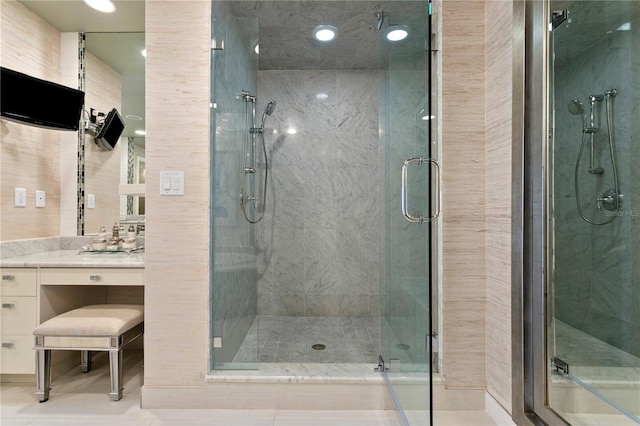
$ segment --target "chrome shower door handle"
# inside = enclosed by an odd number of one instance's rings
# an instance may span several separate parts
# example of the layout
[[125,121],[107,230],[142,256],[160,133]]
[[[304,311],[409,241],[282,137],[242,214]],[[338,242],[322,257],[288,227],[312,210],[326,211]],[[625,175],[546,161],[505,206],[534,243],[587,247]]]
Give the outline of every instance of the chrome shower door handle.
[[[434,220],[440,215],[440,168],[438,162],[434,159],[422,157],[417,158],[410,158],[404,161],[402,166],[401,185],[401,204],[402,214],[405,220],[412,223],[421,223]],[[427,216],[412,216],[408,211],[408,194],[407,173],[407,169],[410,164],[424,165],[426,163],[435,169],[435,187],[436,195],[434,212]]]

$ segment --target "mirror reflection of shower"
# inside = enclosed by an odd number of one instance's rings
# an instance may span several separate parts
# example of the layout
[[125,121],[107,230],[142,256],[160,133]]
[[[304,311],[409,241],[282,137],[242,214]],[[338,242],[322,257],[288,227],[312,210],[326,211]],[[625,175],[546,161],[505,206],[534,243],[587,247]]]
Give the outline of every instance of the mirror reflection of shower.
[[605,210],[618,213],[621,205],[623,196],[620,192],[614,140],[613,123],[612,100],[618,93],[616,89],[610,89],[601,94],[592,95],[588,96],[589,104],[588,117],[585,112],[582,102],[576,98],[569,102],[567,107],[570,113],[582,117],[582,139],[574,170],[574,188],[578,213],[585,222],[594,225],[602,225],[610,223],[616,218],[618,214],[611,214],[608,220],[601,222],[596,222],[585,217],[580,201],[579,180],[580,163],[583,153],[588,138],[590,147],[588,174],[604,177],[606,171],[603,167],[595,165],[595,136],[601,129],[597,122],[597,117],[603,101],[605,102],[609,154],[614,187],[607,190],[599,197],[594,197],[598,211]]
[[[268,162],[266,146],[264,135],[264,129],[266,118],[274,112],[276,106],[276,102],[272,101],[268,103],[263,113],[259,127],[255,127],[256,117],[256,96],[252,95],[248,92],[242,90],[241,97],[245,103],[245,126],[243,151],[242,186],[240,197],[240,202],[244,217],[250,223],[257,223],[261,221],[264,216],[266,209],[266,204],[268,173]],[[257,142],[261,146],[264,159],[264,170],[262,192],[261,196],[256,194],[257,158],[255,151]],[[251,208],[257,212],[257,218],[248,212]]]

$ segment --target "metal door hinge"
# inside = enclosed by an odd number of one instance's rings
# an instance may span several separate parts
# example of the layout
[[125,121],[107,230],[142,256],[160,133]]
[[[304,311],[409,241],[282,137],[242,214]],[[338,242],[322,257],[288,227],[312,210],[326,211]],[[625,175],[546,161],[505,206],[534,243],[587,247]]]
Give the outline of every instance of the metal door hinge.
[[568,375],[569,373],[569,364],[556,357],[555,356],[552,360],[552,368],[556,368],[556,371],[561,372]]

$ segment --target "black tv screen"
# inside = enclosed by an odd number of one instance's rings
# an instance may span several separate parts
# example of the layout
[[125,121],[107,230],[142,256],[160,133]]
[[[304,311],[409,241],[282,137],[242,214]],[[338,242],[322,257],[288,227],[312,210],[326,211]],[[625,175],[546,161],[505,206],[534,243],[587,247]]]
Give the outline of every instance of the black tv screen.
[[125,127],[125,124],[122,118],[116,109],[114,107],[107,115],[104,121],[98,128],[98,132],[95,138],[97,144],[107,150],[113,150],[117,143]]
[[0,116],[7,119],[35,126],[59,130],[69,130],[78,131],[80,118],[84,104],[84,92],[65,86],[33,77],[4,67],[0,67]]

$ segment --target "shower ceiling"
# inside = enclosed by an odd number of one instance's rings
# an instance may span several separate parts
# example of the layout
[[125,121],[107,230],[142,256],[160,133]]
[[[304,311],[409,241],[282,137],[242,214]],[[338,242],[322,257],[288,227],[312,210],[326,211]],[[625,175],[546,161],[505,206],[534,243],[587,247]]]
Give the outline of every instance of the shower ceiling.
[[[412,28],[412,37],[395,44],[394,55],[406,56],[423,55],[427,30],[425,23],[426,9],[426,1],[319,1],[306,0],[302,1],[227,1],[214,3],[213,16],[258,17],[259,45],[260,43],[259,69],[379,69],[379,55],[377,23],[376,13],[384,11],[386,16],[383,29],[390,24],[404,24]],[[312,35],[313,29],[321,24],[329,24],[338,28],[338,37],[333,42],[323,43],[315,40]]]
[[601,0],[586,1],[580,0],[557,0],[551,2],[551,11],[568,9],[568,20],[564,22],[555,30],[554,50],[558,61],[568,60],[591,49],[594,45],[602,41],[615,32],[631,30],[631,20],[637,21],[637,17],[640,16],[640,2],[634,1],[613,1],[607,2],[606,7],[593,7],[589,5],[601,3]]

